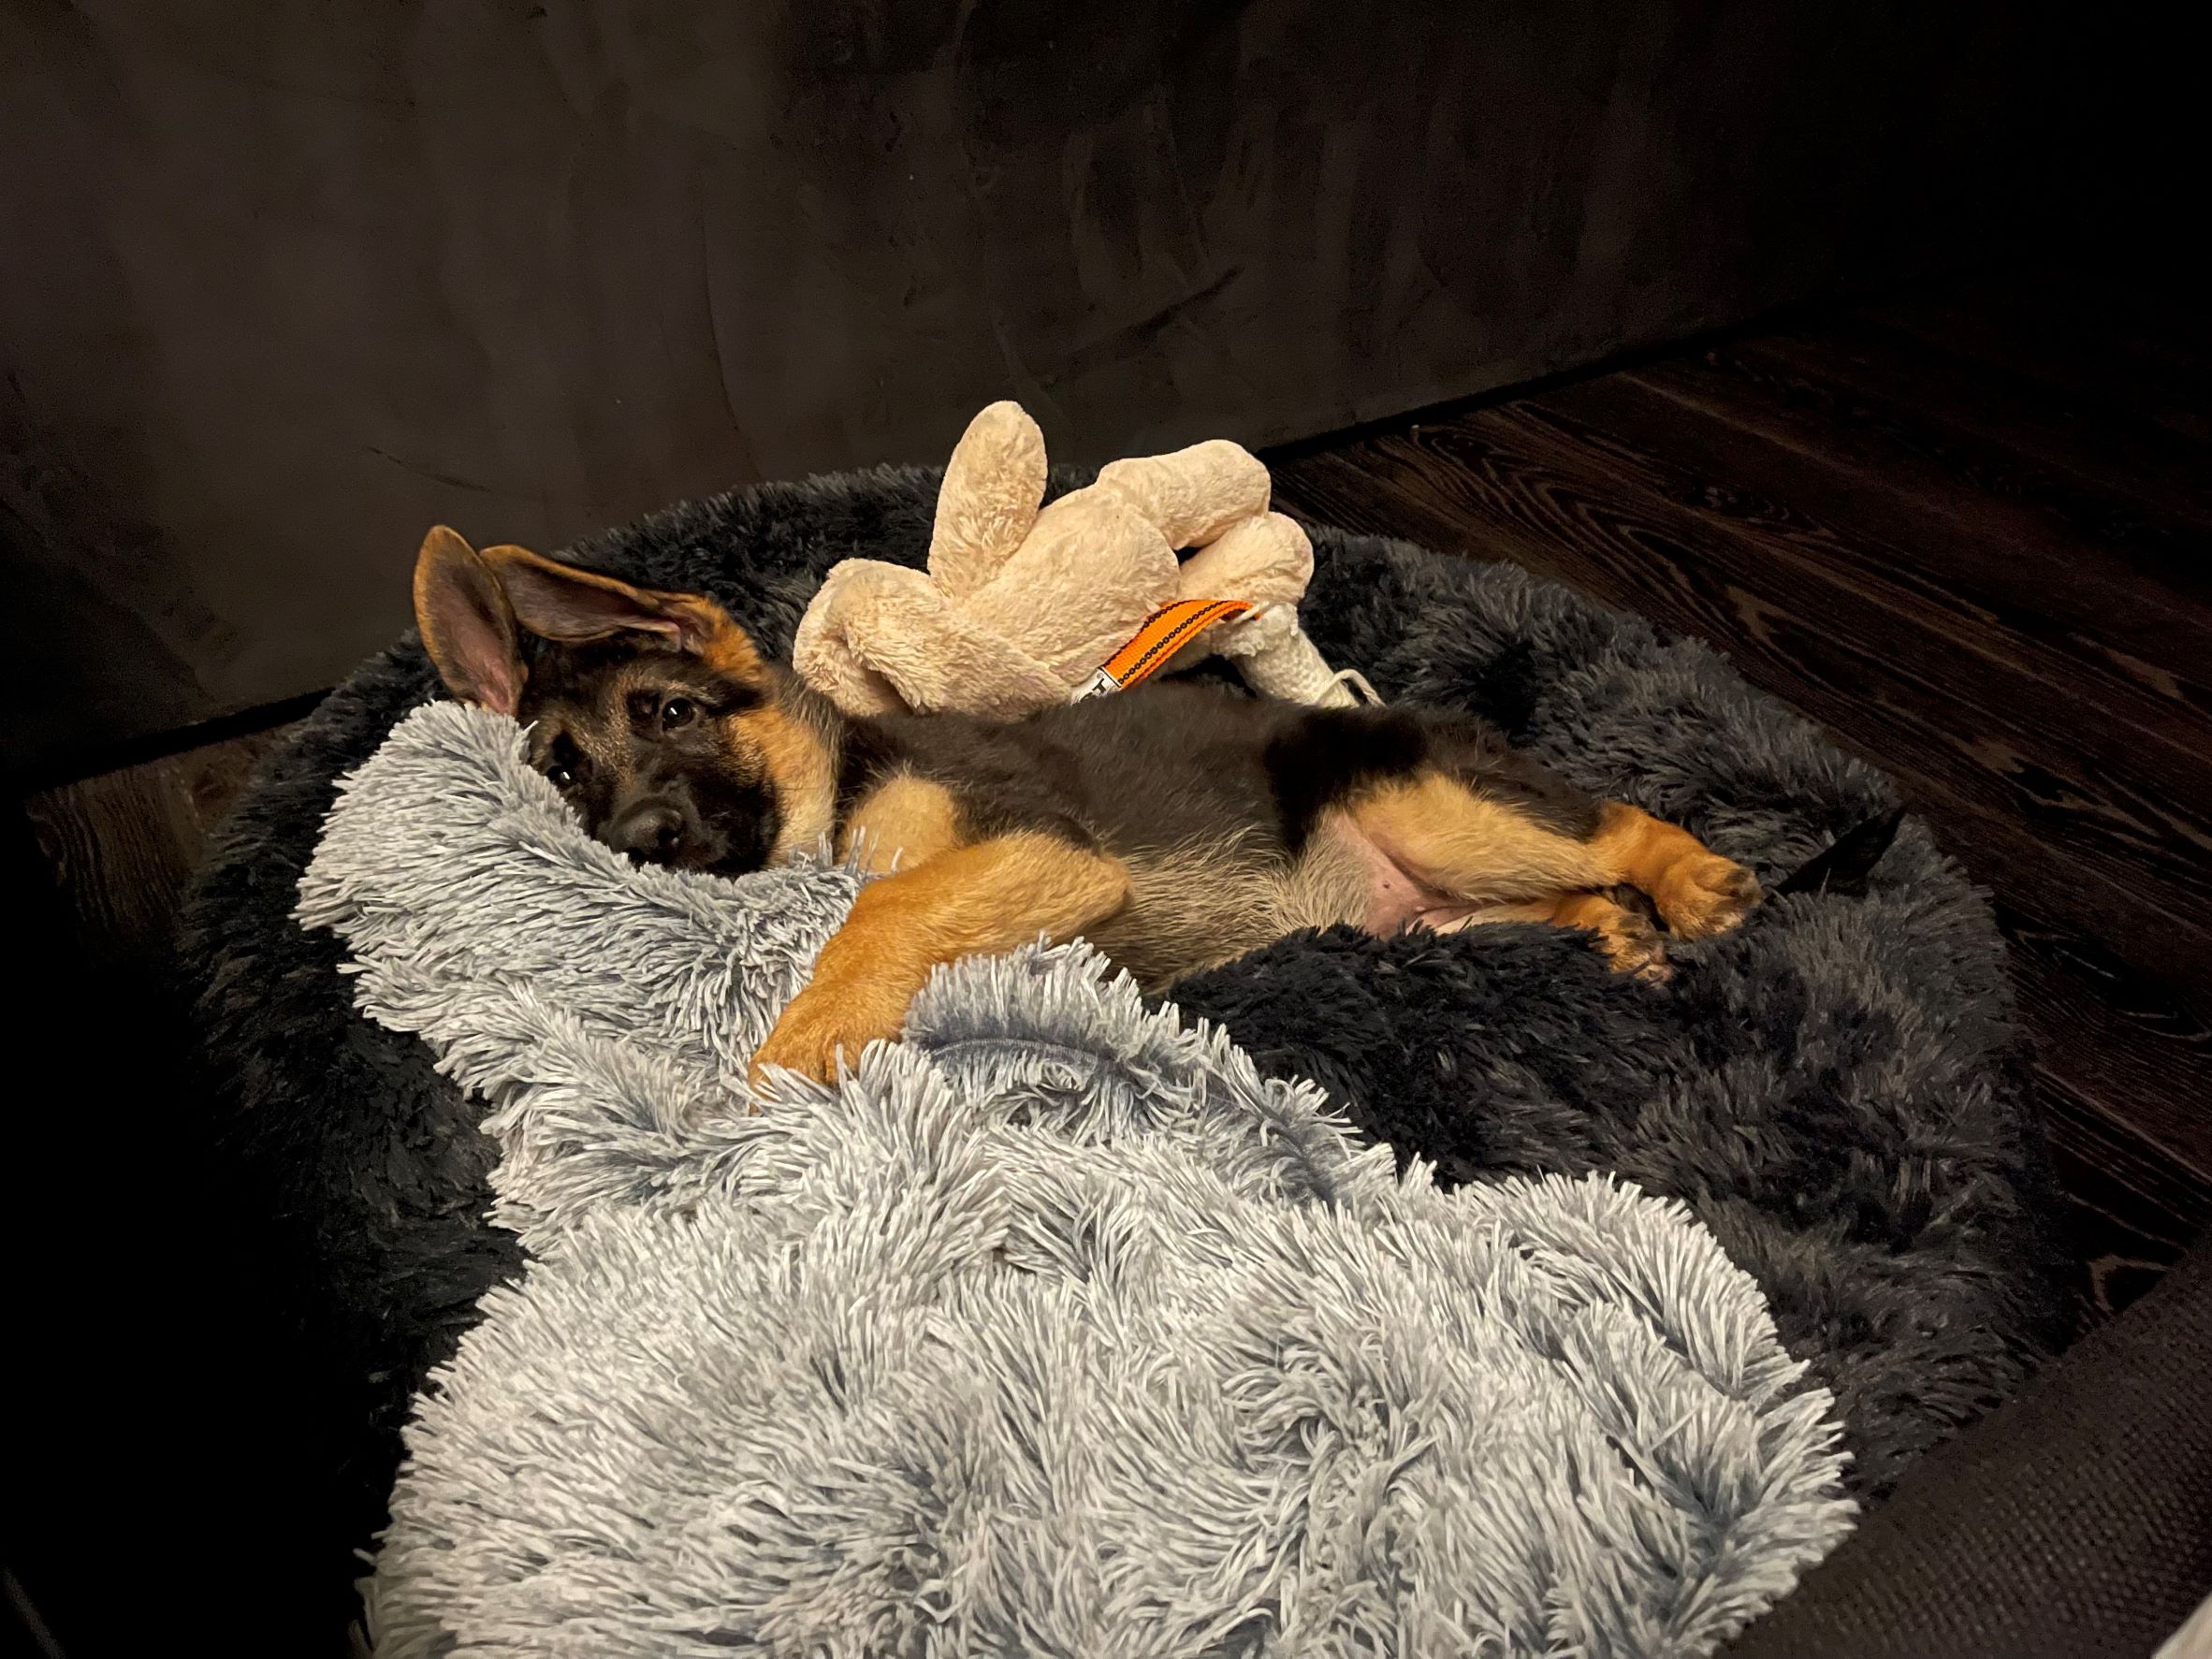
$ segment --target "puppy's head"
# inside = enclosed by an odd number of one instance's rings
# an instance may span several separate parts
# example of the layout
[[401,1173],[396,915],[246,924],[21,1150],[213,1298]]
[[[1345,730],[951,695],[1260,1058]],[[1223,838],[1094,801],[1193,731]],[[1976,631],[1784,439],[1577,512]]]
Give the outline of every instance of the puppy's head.
[[827,742],[810,722],[791,711],[785,678],[718,604],[703,596],[645,589],[508,546],[475,550],[455,531],[439,526],[425,539],[415,572],[414,599],[419,632],[448,690],[458,698],[513,716],[529,727],[531,762],[553,782],[593,836],[636,860],[723,874],[740,874],[818,840],[829,828],[834,787]]

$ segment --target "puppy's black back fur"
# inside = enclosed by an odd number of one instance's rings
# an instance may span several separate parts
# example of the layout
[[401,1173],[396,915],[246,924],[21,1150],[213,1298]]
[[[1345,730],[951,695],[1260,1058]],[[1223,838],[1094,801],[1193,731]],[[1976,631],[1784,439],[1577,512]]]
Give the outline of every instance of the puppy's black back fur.
[[1411,708],[1323,709],[1258,698],[1211,683],[1152,682],[1123,693],[1048,709],[1009,723],[952,715],[891,717],[854,724],[840,766],[841,793],[849,802],[893,769],[908,769],[952,790],[980,835],[1024,827],[1081,836],[1125,858],[1215,842],[1241,831],[1246,846],[1286,857],[1302,852],[1321,815],[1368,784],[1433,767],[1514,806],[1562,835],[1586,836],[1594,825],[1599,805],[1516,753],[1495,729],[1473,716]]

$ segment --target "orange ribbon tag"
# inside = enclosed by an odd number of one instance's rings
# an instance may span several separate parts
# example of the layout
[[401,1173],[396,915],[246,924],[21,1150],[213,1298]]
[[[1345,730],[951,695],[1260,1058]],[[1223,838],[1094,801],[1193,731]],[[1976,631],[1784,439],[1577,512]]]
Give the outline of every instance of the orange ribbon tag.
[[1246,602],[1229,600],[1189,600],[1173,603],[1151,615],[1129,640],[1070,697],[1071,702],[1120,691],[1144,680],[1172,659],[1182,648],[1215,625],[1250,613],[1255,607]]

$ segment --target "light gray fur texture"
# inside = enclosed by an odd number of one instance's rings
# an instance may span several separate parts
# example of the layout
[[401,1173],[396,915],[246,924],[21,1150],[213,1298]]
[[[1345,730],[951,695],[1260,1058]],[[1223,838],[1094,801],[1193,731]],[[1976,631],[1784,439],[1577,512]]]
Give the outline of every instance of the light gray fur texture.
[[1449,1195],[1349,1138],[1310,1086],[1268,1081],[1221,1035],[1147,1010],[1084,946],[1033,950],[941,970],[915,1006],[905,1041],[875,1048],[834,1093],[788,1081],[749,1113],[747,1060],[856,891],[853,874],[816,864],[731,882],[634,867],[583,836],[502,718],[438,703],[414,713],[343,789],[301,888],[300,921],[343,937],[368,1015],[427,1040],[446,1070],[493,1101],[498,1214],[532,1257],[419,1400],[368,1598],[380,1655],[1070,1654],[1685,1655],[1707,1652],[1786,1591],[1851,1525],[1831,1401],[1782,1349],[1761,1294],[1683,1208],[1602,1176],[1477,1183]]

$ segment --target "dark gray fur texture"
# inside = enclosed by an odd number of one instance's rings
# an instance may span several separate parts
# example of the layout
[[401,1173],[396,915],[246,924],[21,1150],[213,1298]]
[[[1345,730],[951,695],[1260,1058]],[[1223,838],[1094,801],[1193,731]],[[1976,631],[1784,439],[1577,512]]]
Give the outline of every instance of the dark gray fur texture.
[[[1576,938],[1523,926],[1381,940],[1347,932],[1292,939],[1180,987],[1186,1012],[1220,1021],[1270,1073],[1316,1079],[1367,1133],[1434,1160],[1448,1180],[1609,1170],[1687,1203],[1766,1290],[1784,1342],[1839,1399],[1861,1498],[1879,1498],[1909,1461],[2016,1388],[2056,1332],[2037,1145],[2024,1115],[2002,954],[1986,903],[1910,820],[1865,894],[1778,899],[1735,937],[1679,951],[1675,982],[1659,990],[1613,978]],[[209,1201],[231,1213],[266,1273],[255,1287],[297,1359],[261,1429],[296,1441],[312,1487],[295,1525],[342,1599],[356,1548],[380,1524],[410,1395],[474,1320],[477,1298],[519,1267],[516,1241],[486,1221],[493,1147],[474,1130],[480,1109],[436,1072],[423,1045],[357,1016],[335,937],[303,932],[290,918],[337,778],[366,761],[398,719],[438,690],[412,638],[363,666],[269,765],[220,838],[188,910],[187,945],[205,1041],[200,1099],[221,1157]],[[1386,697],[1455,704],[1487,715],[1575,781],[1677,819],[1772,880],[1893,799],[1881,775],[1835,752],[1804,722],[1751,691],[1710,652],[1500,566],[1322,530],[1305,627],[1332,663],[1361,667]],[[779,652],[825,569],[852,555],[921,560],[937,474],[888,469],[691,503],[567,551],[637,582],[709,591]]]

